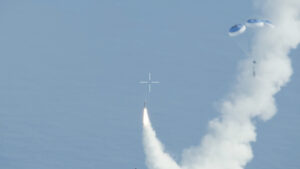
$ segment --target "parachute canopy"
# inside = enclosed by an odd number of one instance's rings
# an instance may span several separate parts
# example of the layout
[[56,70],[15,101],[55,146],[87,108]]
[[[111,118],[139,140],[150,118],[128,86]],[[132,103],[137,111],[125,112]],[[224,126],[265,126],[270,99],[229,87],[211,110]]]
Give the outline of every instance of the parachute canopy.
[[229,33],[229,36],[236,36],[242,33],[246,30],[246,26],[243,24],[237,24],[233,26],[229,29],[228,35]]
[[257,19],[249,19],[246,21],[246,25],[250,27],[263,27],[264,25],[264,24],[263,20]]
[[272,28],[274,28],[275,27],[271,21],[267,20],[263,20],[261,21],[265,24],[263,25],[267,25],[271,27]]
[[245,24],[237,24],[233,26],[230,28],[228,33],[231,37],[239,35],[245,32],[247,27],[255,28],[256,27],[260,27],[269,26],[270,28],[274,28],[274,26],[271,21],[263,19],[248,19]]

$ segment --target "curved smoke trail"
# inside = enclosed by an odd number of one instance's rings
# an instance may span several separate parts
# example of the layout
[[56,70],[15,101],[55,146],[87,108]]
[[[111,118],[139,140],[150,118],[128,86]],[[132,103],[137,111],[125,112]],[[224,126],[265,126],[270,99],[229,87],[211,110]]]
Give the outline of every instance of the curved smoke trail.
[[164,152],[164,150],[163,146],[158,139],[157,140],[156,134],[151,125],[150,120],[148,114],[147,108],[144,108],[143,115],[143,134],[144,140],[143,138],[144,143],[145,153],[147,157],[147,164],[149,168],[154,169],[180,169],[180,168],[176,163],[168,154]]
[[292,73],[291,61],[288,56],[290,50],[297,47],[300,41],[300,0],[260,0],[261,5],[265,6],[264,11],[275,24],[276,28],[269,30],[263,30],[256,35],[252,48],[252,52],[251,56],[255,56],[257,63],[257,76],[254,78],[249,78],[250,62],[250,57],[242,66],[243,68],[239,76],[237,85],[235,89],[223,103],[221,109],[221,116],[213,120],[209,123],[209,131],[204,137],[199,146],[185,150],[182,156],[182,161],[180,166],[164,151],[163,146],[156,137],[155,132],[152,128],[147,114],[147,110],[144,110],[144,146],[146,154],[147,164],[150,169],[242,169],[253,157],[253,155],[250,143],[256,141],[256,134],[254,125],[252,119],[257,117],[263,120],[269,120],[276,112],[276,108],[274,96],[289,80]]

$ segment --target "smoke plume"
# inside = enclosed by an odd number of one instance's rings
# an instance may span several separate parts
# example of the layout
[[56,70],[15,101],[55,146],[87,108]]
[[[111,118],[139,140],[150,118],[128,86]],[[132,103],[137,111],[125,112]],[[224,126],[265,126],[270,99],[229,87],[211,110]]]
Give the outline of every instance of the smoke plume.
[[[241,65],[241,72],[238,77],[237,83],[234,89],[221,105],[221,116],[209,122],[209,131],[203,138],[199,146],[194,147],[184,150],[181,163],[179,164],[166,153],[163,146],[157,138],[155,132],[152,128],[146,108],[143,115],[144,126],[144,145],[148,169],[243,169],[248,162],[253,158],[253,155],[250,143],[256,141],[256,133],[252,118],[258,118],[266,121],[273,117],[276,112],[276,108],[274,96],[289,80],[292,74],[291,62],[288,56],[291,49],[296,48],[300,41],[300,0],[260,0],[256,3],[262,7],[265,16],[274,22],[275,28],[271,29],[265,29],[257,32],[252,45],[252,50],[250,56]],[[249,72],[251,69],[251,62],[254,57],[257,61],[256,68],[256,77],[252,78]]]
[[180,168],[172,158],[168,154],[164,152],[164,150],[163,146],[158,139],[157,140],[156,134],[151,125],[150,120],[148,114],[147,108],[144,108],[143,115],[143,122],[144,146],[145,152],[147,159],[147,164],[149,168],[154,169],[168,169],[166,168],[173,169],[180,169]]

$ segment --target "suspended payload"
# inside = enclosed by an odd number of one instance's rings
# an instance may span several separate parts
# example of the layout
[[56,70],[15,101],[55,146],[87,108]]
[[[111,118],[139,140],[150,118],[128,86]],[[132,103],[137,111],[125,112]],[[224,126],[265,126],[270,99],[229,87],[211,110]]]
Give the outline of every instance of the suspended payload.
[[[250,57],[251,45],[251,31],[252,33],[255,32],[259,27],[259,29],[263,29],[264,27],[269,28],[273,28],[274,26],[271,21],[262,19],[249,19],[243,24],[237,24],[233,26],[229,29],[228,35],[235,41],[238,47],[242,50],[245,55]],[[252,74],[254,78],[256,76],[256,72],[255,68],[256,62],[255,58],[252,56],[253,58],[252,67]],[[245,34],[247,35],[245,36],[240,34],[246,33],[244,32],[249,32]],[[237,36],[240,35],[242,35],[241,36]]]
[[233,26],[229,29],[229,33],[228,31],[229,36],[236,36],[243,33],[244,31],[245,33],[246,27],[244,24],[237,24]]
[[255,69],[256,60],[253,60],[252,63],[253,63],[252,66],[252,74],[254,78],[256,75],[256,67]]

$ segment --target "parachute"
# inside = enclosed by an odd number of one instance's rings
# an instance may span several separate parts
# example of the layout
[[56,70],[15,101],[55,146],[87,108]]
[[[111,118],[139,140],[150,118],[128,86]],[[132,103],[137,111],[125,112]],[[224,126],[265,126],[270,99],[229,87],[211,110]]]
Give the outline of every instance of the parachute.
[[233,26],[232,26],[229,31],[229,33],[228,31],[229,36],[236,36],[243,33],[244,31],[245,33],[246,27],[244,24],[238,24]]
[[269,26],[270,28],[274,28],[275,27],[271,21],[267,20],[262,20],[262,21],[264,24],[265,25]]
[[[245,23],[241,24],[238,24],[234,25],[229,29],[228,34],[228,35],[234,39],[237,45],[243,52],[246,56],[249,56],[250,50],[249,43],[250,45],[249,33],[247,38],[247,36],[242,36],[242,34],[243,34],[250,31],[251,32],[255,31],[255,29],[260,28],[274,28],[274,26],[272,22],[268,20],[264,19],[248,19]],[[253,65],[253,76],[254,78],[256,74],[255,69],[256,60],[254,58],[252,63]]]
[[262,19],[249,19],[246,21],[246,25],[249,27],[261,27],[268,26],[273,28],[274,26],[271,21]]
[[245,32],[247,28],[247,27],[252,28],[256,28],[268,26],[272,28],[274,27],[273,23],[271,21],[263,19],[249,19],[244,23],[246,24],[238,24],[234,25],[230,28],[228,32],[229,36],[231,36],[231,37],[239,35]]
[[246,25],[249,27],[263,27],[264,26],[264,22],[262,20],[256,19],[249,19],[246,21]]

